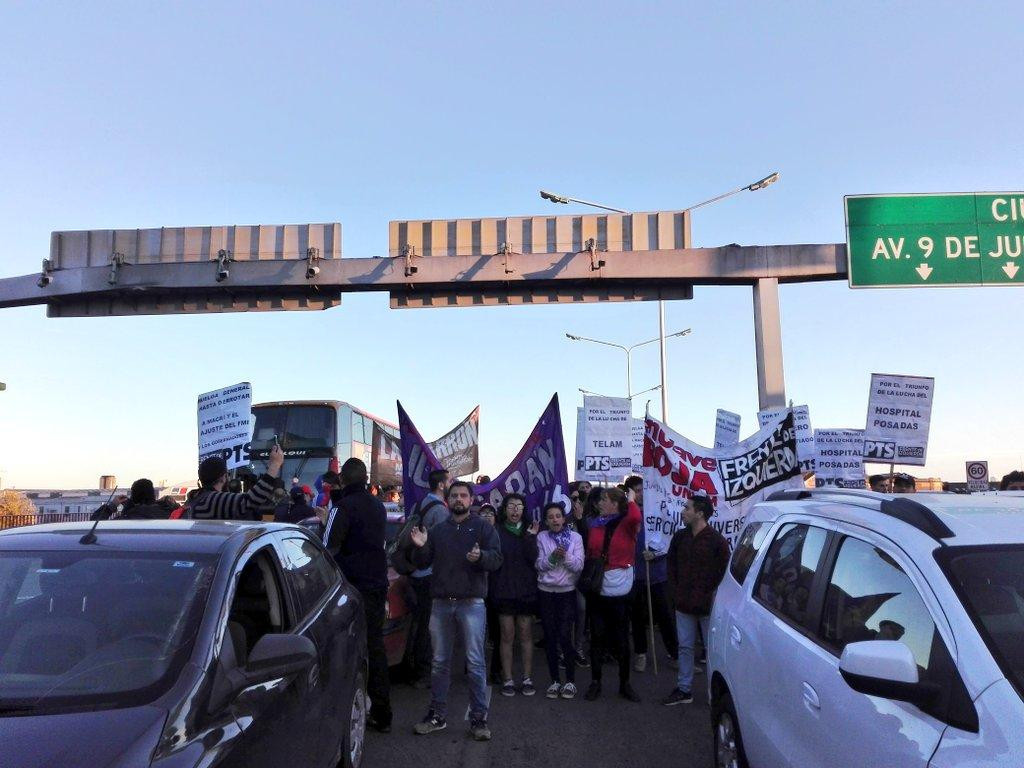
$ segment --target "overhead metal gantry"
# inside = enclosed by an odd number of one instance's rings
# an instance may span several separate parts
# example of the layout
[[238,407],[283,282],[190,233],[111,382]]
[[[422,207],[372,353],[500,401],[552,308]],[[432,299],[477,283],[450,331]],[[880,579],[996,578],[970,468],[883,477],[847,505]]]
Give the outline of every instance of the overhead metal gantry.
[[45,304],[49,317],[93,317],[121,315],[316,309],[337,306],[346,292],[388,291],[392,308],[453,307],[674,299],[691,299],[695,285],[752,286],[760,407],[785,405],[778,284],[846,279],[846,250],[844,244],[815,244],[694,248],[676,247],[688,239],[688,222],[680,211],[616,216],[573,216],[392,223],[390,256],[378,258],[341,258],[340,224],[257,227],[219,227],[53,233],[50,256],[38,274],[0,279],[0,308]]

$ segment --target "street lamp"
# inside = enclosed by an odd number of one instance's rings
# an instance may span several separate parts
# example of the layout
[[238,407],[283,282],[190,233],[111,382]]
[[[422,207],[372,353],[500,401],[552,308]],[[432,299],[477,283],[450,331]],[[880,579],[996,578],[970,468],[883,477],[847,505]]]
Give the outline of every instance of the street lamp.
[[[626,353],[627,397],[631,398],[640,393],[632,393],[631,384],[631,353],[636,348],[661,341],[663,337],[660,337],[637,343],[627,347],[616,343],[594,339],[573,334],[565,333],[566,337],[571,340],[588,342],[616,348]],[[685,336],[691,333],[691,327],[686,329],[669,334],[663,338],[666,339]],[[658,387],[664,387],[661,383]]]
[[[661,385],[659,384],[650,388],[628,395],[630,400],[639,396],[655,390],[660,389]],[[582,388],[578,388],[578,390],[581,394],[586,395],[602,397],[609,397],[609,396],[598,393]]]
[[[661,380],[662,420],[667,424],[668,420],[667,354],[665,343],[667,338],[664,330],[665,304],[664,300],[659,300],[659,329]],[[711,204],[745,191],[758,191],[765,188],[779,180],[780,175],[777,171],[750,184],[742,186],[719,195],[700,202],[683,209],[684,214],[699,208]],[[571,202],[627,215],[629,211],[559,194],[545,190],[539,190],[542,199],[558,204],[567,204]],[[689,246],[688,241],[685,246]]]

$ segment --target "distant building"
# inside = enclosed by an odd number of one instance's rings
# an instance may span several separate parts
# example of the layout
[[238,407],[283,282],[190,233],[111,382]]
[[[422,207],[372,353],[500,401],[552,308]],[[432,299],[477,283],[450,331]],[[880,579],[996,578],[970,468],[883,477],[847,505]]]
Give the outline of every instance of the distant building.
[[[71,520],[87,519],[97,508],[111,499],[113,489],[85,489],[65,490],[29,489],[21,491],[36,508],[38,514],[43,518],[40,522],[48,522],[62,519]],[[183,504],[190,487],[186,485],[170,485],[156,488],[157,499],[168,495]],[[128,495],[129,489],[123,488],[113,495]]]

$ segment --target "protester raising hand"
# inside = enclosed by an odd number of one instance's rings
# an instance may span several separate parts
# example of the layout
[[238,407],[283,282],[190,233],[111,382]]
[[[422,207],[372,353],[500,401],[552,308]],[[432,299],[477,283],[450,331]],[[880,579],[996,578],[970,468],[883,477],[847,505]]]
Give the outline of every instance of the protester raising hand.
[[421,526],[417,526],[412,529],[410,533],[411,539],[413,543],[416,547],[423,547],[427,543],[428,537],[428,533],[425,527]]
[[534,520],[527,530],[530,535],[536,536],[539,532],[540,528],[540,524],[539,520]]

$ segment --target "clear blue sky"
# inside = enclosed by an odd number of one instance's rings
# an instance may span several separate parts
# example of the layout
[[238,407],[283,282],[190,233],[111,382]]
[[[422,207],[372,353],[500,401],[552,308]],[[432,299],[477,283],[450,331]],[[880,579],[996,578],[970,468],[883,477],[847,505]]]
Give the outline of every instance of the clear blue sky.
[[[1020,190],[1023,186],[1020,1],[1000,3],[748,3],[684,7],[681,3],[354,3],[0,3],[0,216],[3,277],[38,271],[52,230],[342,221],[347,256],[384,255],[389,219],[554,213],[536,194],[541,187],[634,210],[678,209],[779,169],[782,181],[763,192],[745,193],[694,214],[695,245],[837,242],[844,240],[842,196],[855,193]],[[624,366],[616,352],[567,342],[565,330],[629,344],[656,335],[657,304],[391,311],[385,293],[346,297],[340,308],[321,313],[47,320],[41,307],[1,311],[0,473],[8,487],[93,486],[101,473],[186,481],[194,476],[196,394],[242,380],[252,381],[256,399],[341,398],[392,419],[400,397],[426,437],[434,438],[480,402],[483,470],[496,474],[512,456],[553,391],[560,394],[570,456],[579,387],[616,395],[624,389]],[[937,377],[928,467],[914,473],[962,481],[964,459],[988,458],[994,475],[1021,466],[1021,288],[854,292],[835,282],[782,288],[787,395],[809,406],[816,427],[862,427],[871,371]],[[672,426],[705,445],[711,441],[716,407],[739,411],[749,434],[757,408],[750,289],[698,287],[694,300],[668,305],[669,330],[693,327],[693,335],[670,343]],[[656,344],[635,355],[634,388],[657,384]]]

